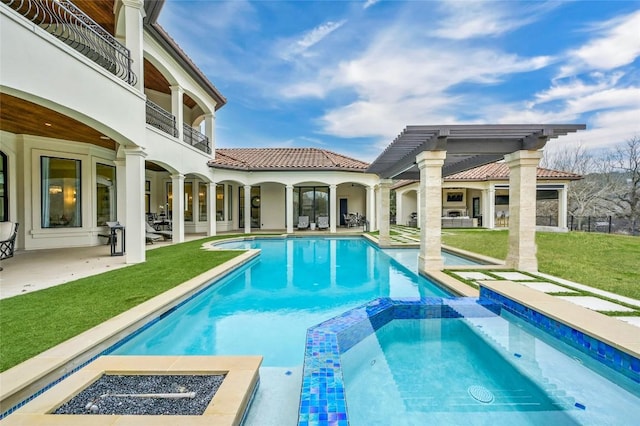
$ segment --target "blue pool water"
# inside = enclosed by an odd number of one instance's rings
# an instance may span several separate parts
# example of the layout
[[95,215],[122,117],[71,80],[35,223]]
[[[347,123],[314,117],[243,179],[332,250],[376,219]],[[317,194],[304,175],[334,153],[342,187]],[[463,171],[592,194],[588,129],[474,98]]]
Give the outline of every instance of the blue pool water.
[[[507,313],[496,315],[488,312],[477,317],[408,319],[390,321],[341,355],[350,426],[373,425],[463,424],[468,425],[502,424],[519,425],[633,425],[640,416],[640,384],[605,367],[581,353],[552,339],[527,323]],[[371,404],[382,400],[385,404]]]
[[114,351],[114,355],[219,355],[248,355],[259,354],[264,356],[263,366],[274,367],[302,366],[303,361],[306,329],[376,297],[400,297],[449,296],[443,290],[414,273],[387,254],[360,238],[291,238],[287,239],[258,239],[250,241],[224,243],[216,246],[222,249],[262,249],[258,258],[218,282],[159,321],[146,328]]

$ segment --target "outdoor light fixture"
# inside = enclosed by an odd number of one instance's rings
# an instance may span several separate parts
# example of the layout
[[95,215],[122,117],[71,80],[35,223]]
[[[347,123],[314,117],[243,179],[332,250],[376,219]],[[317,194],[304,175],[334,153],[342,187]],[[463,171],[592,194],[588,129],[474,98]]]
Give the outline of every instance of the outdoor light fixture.
[[49,187],[49,193],[53,195],[54,194],[58,194],[62,193],[62,187],[58,185],[54,185]]

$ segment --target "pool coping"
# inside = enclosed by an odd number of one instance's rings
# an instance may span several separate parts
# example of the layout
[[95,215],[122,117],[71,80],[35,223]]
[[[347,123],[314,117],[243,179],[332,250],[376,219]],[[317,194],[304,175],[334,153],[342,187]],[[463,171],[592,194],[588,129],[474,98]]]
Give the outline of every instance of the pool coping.
[[[151,425],[174,424],[235,426],[239,425],[248,406],[252,395],[259,382],[259,370],[262,360],[260,356],[103,356],[80,370],[56,386],[55,393],[51,390],[42,394],[23,406],[2,422],[6,424],[73,425],[116,424],[121,425]],[[225,374],[224,380],[203,413],[199,415],[132,415],[52,414],[56,409],[77,395],[104,375],[219,375]]]
[[640,358],[640,332],[637,327],[614,318],[550,295],[508,280],[493,280],[491,281],[479,281],[481,288],[481,297],[488,297],[486,290],[496,293],[521,305],[558,322],[568,325],[580,332],[590,336],[615,348]]
[[[62,379],[98,357],[107,349],[151,320],[160,316],[175,306],[208,286],[210,282],[218,279],[258,256],[261,250],[248,250],[234,258],[195,277],[141,304],[106,321],[39,354],[1,373],[0,374],[0,414],[6,414],[8,410],[16,409],[28,399],[47,386]],[[203,249],[212,249],[208,243],[203,245]]]

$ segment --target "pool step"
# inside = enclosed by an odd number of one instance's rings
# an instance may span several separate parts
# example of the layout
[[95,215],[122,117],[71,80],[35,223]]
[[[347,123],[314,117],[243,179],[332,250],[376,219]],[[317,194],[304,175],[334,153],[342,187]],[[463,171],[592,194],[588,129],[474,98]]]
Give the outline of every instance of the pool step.
[[408,411],[437,412],[472,411],[540,411],[562,410],[574,405],[575,400],[557,395],[552,400],[546,398],[542,401],[526,389],[487,389],[490,398],[483,397],[478,398],[471,394],[468,389],[457,389],[452,391],[428,393],[414,392],[403,392],[403,400],[405,407]]

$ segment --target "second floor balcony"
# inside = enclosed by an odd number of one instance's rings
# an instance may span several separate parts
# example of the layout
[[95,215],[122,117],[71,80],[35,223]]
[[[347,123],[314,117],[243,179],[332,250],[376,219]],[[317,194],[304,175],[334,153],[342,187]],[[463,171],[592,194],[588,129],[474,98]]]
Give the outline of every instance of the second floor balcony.
[[132,61],[130,51],[109,33],[69,0],[0,0],[10,8],[45,31],[63,42],[120,79],[131,85],[135,85],[137,81],[136,75],[132,72],[131,65]]
[[[179,137],[177,121],[175,116],[161,107],[151,101],[147,100],[146,105],[146,123],[160,130],[165,133],[174,137]],[[183,124],[183,141],[199,150],[211,155],[211,145],[208,137],[196,129],[186,124]]]

